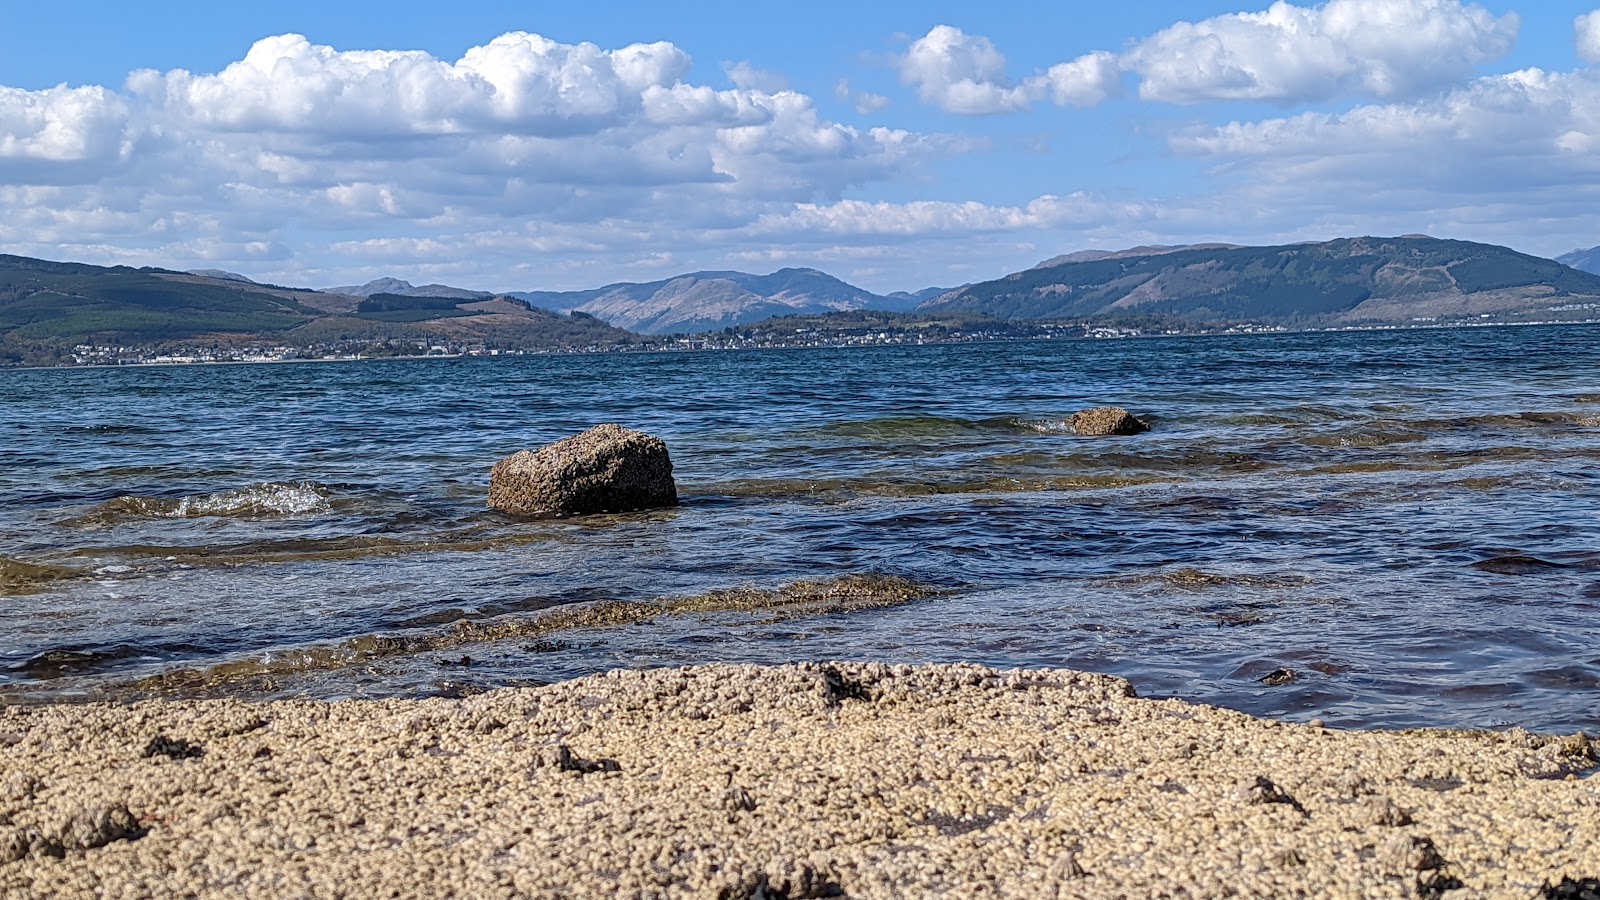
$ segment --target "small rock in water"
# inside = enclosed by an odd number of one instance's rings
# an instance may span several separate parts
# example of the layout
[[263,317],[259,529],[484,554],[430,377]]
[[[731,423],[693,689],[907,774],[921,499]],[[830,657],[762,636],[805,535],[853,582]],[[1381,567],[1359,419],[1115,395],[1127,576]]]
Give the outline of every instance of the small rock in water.
[[677,494],[666,444],[658,438],[614,424],[604,424],[533,451],[521,451],[500,461],[492,469],[488,505],[516,516],[562,516],[606,512],[621,512],[677,505]]
[[1295,670],[1287,668],[1279,668],[1261,678],[1260,682],[1268,686],[1281,686],[1295,682],[1299,676]]
[[1151,430],[1150,425],[1121,407],[1104,407],[1084,410],[1071,415],[1069,422],[1074,431],[1081,435],[1099,436],[1114,435],[1124,436],[1137,434]]

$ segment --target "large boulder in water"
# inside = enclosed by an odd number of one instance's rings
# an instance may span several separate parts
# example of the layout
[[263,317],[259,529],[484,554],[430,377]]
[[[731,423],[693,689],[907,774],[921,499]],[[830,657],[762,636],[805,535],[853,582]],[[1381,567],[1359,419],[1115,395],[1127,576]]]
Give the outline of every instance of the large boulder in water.
[[1149,431],[1151,426],[1120,407],[1103,407],[1080,411],[1071,416],[1069,423],[1075,432],[1081,435],[1101,436],[1110,435],[1131,435]]
[[614,424],[604,424],[533,451],[521,451],[500,461],[492,469],[488,506],[519,516],[558,516],[627,511],[677,505],[677,494],[666,444],[658,438]]

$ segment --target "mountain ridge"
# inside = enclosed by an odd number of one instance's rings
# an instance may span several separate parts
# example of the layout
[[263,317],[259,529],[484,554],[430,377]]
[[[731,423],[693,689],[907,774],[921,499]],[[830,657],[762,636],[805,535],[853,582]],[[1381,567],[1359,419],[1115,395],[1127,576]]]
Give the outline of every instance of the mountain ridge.
[[1166,316],[1196,322],[1242,321],[1310,327],[1431,320],[1442,318],[1524,313],[1558,305],[1569,299],[1600,300],[1600,276],[1494,245],[1410,235],[1392,238],[1368,237],[1257,247],[1156,248],[1155,252],[1103,256],[1029,269],[964,288],[918,306],[919,311],[956,311],[989,314],[1004,319],[1078,318],[1087,320],[1134,316]]
[[908,311],[923,299],[921,295],[879,296],[813,268],[781,268],[765,276],[729,270],[711,270],[687,273],[651,282],[621,282],[587,290],[558,292],[518,291],[506,294],[551,309],[567,309],[591,314],[614,325],[648,335],[703,332],[751,323],[775,316],[873,308],[889,311]]

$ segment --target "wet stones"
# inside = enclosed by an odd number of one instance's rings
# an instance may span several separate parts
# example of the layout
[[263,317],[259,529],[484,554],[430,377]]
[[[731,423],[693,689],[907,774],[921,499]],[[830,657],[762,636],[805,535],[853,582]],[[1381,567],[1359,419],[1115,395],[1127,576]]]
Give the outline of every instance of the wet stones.
[[623,512],[677,505],[677,494],[666,444],[658,438],[614,424],[604,424],[533,451],[521,451],[500,461],[492,469],[488,505],[511,515],[531,517],[580,515],[603,512]]
[[1128,436],[1150,431],[1150,425],[1124,409],[1119,407],[1100,407],[1074,413],[1067,422],[1076,433],[1087,436]]

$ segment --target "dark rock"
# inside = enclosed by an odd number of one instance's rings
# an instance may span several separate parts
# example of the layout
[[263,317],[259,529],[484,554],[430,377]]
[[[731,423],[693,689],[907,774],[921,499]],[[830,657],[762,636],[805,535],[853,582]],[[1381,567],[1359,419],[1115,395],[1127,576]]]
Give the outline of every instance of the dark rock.
[[0,865],[18,861],[26,857],[29,851],[31,843],[28,836],[22,829],[9,827],[0,827]]
[[1267,805],[1280,804],[1290,806],[1305,815],[1309,815],[1308,811],[1300,804],[1298,800],[1280,788],[1266,776],[1257,776],[1251,781],[1241,785],[1239,796],[1245,803],[1253,805]]
[[1081,435],[1099,436],[1114,435],[1124,436],[1137,434],[1151,430],[1150,426],[1124,409],[1117,407],[1103,407],[1084,410],[1072,415],[1068,422],[1074,431]]
[[604,424],[533,451],[521,451],[498,462],[492,470],[488,506],[516,516],[562,516],[606,512],[620,512],[677,505],[677,494],[666,444],[658,438],[614,424]]
[[567,746],[562,745],[557,748],[557,767],[560,771],[577,773],[583,775],[598,772],[621,772],[621,766],[615,759],[604,758],[592,760],[575,757]]
[[848,676],[835,667],[827,666],[823,671],[825,702],[830,707],[836,707],[846,700],[863,701],[870,701],[872,697],[871,692],[865,684]]
[[1600,900],[1600,879],[1594,878],[1573,879],[1565,876],[1560,883],[1552,885],[1546,882],[1540,895],[1547,900]]
[[1298,674],[1295,670],[1288,668],[1279,668],[1262,677],[1259,682],[1268,686],[1281,686],[1293,683],[1298,680]]
[[775,875],[765,872],[751,874],[721,888],[716,895],[719,900],[812,900],[846,896],[846,892],[839,883],[807,863],[784,865],[785,874]]
[[158,735],[149,742],[142,753],[143,757],[150,758],[157,756],[164,756],[170,759],[183,759],[198,758],[204,755],[204,750],[202,746],[180,739],[172,739],[164,735]]

